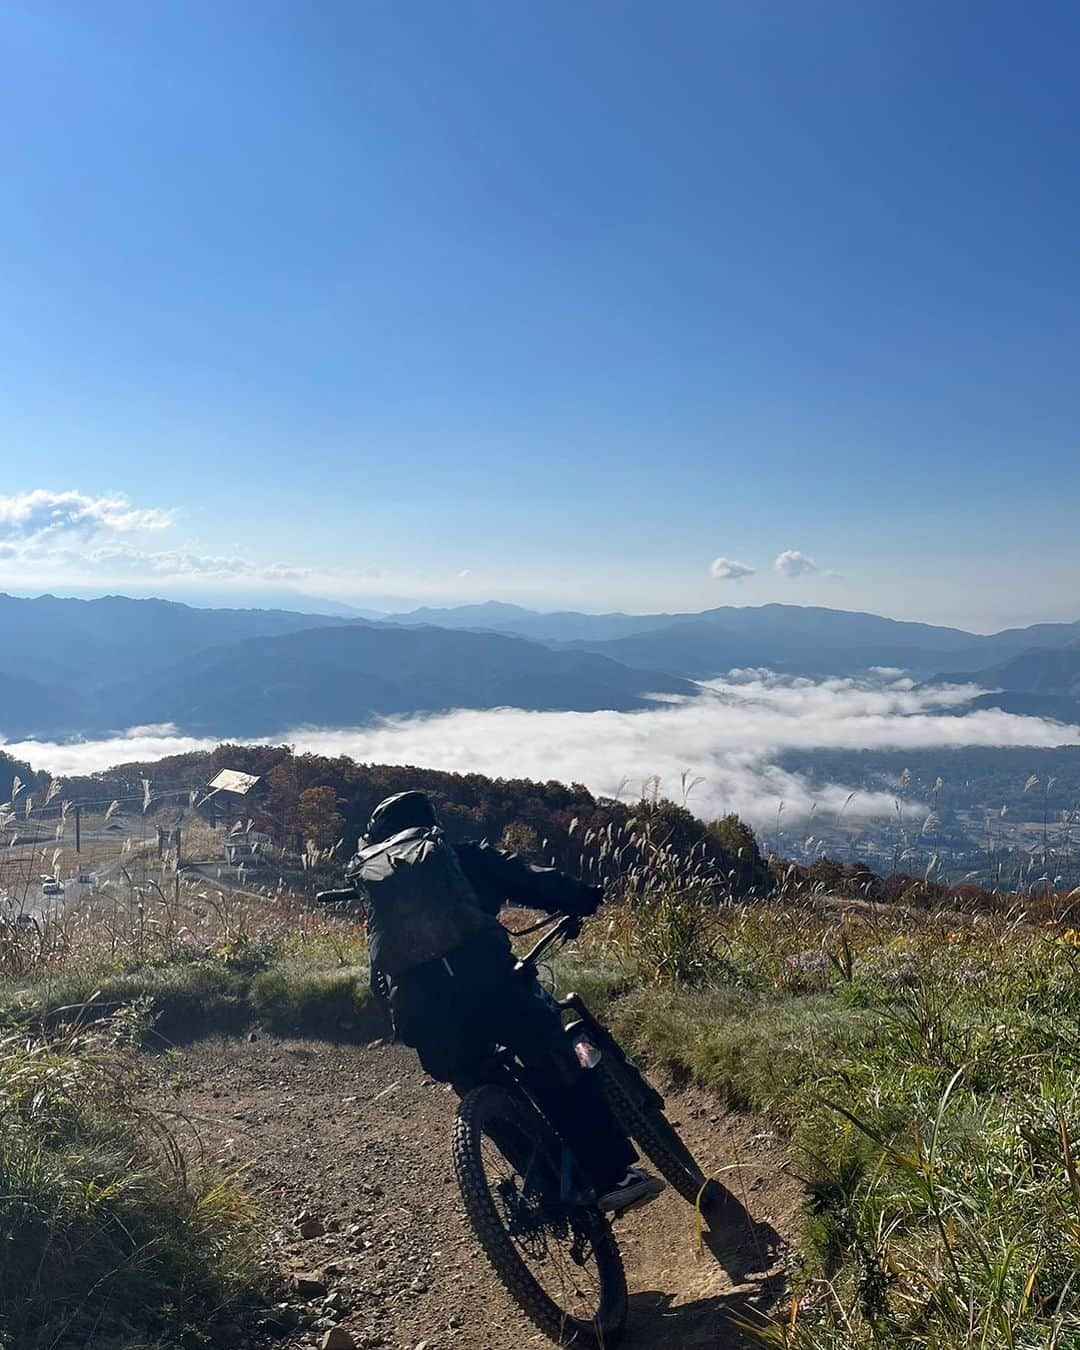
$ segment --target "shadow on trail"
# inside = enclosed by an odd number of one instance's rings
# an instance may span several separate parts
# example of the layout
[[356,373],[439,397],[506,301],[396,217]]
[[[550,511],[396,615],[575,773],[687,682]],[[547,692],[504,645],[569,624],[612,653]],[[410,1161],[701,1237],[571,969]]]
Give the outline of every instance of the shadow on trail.
[[724,1269],[734,1284],[755,1274],[763,1275],[775,1267],[784,1246],[780,1233],[766,1221],[755,1220],[740,1200],[726,1191],[720,1201],[705,1208],[702,1213],[706,1226],[701,1234],[702,1244],[717,1264]]
[[677,1350],[738,1350],[752,1343],[739,1326],[740,1321],[757,1326],[763,1325],[763,1314],[782,1292],[784,1282],[782,1276],[775,1274],[750,1293],[735,1290],[728,1295],[703,1298],[675,1305],[672,1294],[653,1291],[640,1292],[631,1296],[627,1334],[621,1350],[654,1350],[661,1346]]
[[660,1345],[695,1350],[735,1350],[750,1343],[738,1324],[762,1325],[786,1291],[785,1271],[779,1267],[784,1245],[779,1233],[767,1222],[755,1221],[742,1204],[730,1193],[723,1203],[705,1214],[710,1226],[702,1232],[699,1252],[693,1267],[694,1283],[709,1283],[710,1267],[722,1284],[714,1293],[680,1301],[677,1293],[646,1290],[631,1295],[626,1350],[643,1350]]

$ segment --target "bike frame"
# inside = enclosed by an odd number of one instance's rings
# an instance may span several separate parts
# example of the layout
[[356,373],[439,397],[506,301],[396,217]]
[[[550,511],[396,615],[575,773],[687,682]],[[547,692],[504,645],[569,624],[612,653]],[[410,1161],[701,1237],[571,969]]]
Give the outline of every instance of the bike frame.
[[[622,1065],[632,1087],[642,1106],[663,1108],[663,1097],[649,1082],[634,1061],[626,1053],[608,1029],[598,1020],[578,994],[572,993],[560,1000],[540,984],[544,1000],[560,1012],[572,1012],[579,1021],[566,1029],[573,1030],[583,1025],[602,1052]],[[565,941],[581,922],[574,917],[566,914],[553,916],[553,925],[518,963],[519,971],[533,975],[543,955],[558,943]]]
[[[517,971],[525,978],[536,980],[536,995],[558,1014],[571,1013],[577,1019],[565,1026],[568,1036],[579,1035],[583,1029],[603,1055],[618,1063],[622,1067],[625,1086],[638,1100],[643,1109],[654,1107],[663,1108],[664,1100],[607,1028],[598,1020],[578,994],[572,993],[560,1000],[535,978],[541,958],[556,945],[575,934],[581,923],[575,916],[563,914],[552,917],[552,926],[517,963]],[[560,1141],[560,1200],[565,1205],[589,1203],[596,1197],[574,1186],[575,1163],[569,1149]],[[528,1095],[527,1069],[524,1075],[504,1053],[498,1057],[503,1071]],[[522,931],[518,936],[535,931],[537,926]]]

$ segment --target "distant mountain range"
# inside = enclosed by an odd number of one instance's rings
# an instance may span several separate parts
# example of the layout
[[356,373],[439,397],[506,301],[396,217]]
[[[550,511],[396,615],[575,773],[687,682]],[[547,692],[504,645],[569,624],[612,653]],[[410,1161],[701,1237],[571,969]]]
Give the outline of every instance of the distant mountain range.
[[0,595],[0,737],[93,735],[141,724],[172,722],[186,732],[225,736],[271,735],[301,725],[348,726],[379,715],[501,706],[562,710],[630,709],[644,706],[648,693],[692,693],[693,685],[678,676],[636,671],[605,656],[550,647],[511,636],[421,626],[409,628],[281,611],[196,609],[164,601],[113,597],[90,601],[45,597],[27,601]]
[[280,637],[249,639],[223,649],[214,649],[122,693],[122,704],[138,722],[169,721],[192,732],[224,736],[270,734],[301,725],[350,726],[379,715],[460,708],[481,709],[500,707],[584,711],[642,708],[649,692],[691,694],[694,686],[680,678],[636,671],[592,653],[555,650],[506,635],[447,631],[433,627],[381,629],[366,627],[317,628]]
[[976,700],[973,707],[995,707],[1018,714],[1048,717],[1080,724],[1080,640],[1061,647],[1044,646],[1025,651],[1001,663],[981,670],[943,674],[939,679],[956,683],[977,683],[991,691]]
[[1058,695],[1080,699],[1080,640],[1062,647],[1042,647],[1026,651],[999,664],[979,671],[947,676],[952,681],[973,680],[1006,690]]
[[34,680],[76,686],[83,691],[162,669],[210,647],[228,645],[247,638],[277,636],[323,626],[365,621],[266,609],[203,609],[162,600],[111,596],[90,600],[59,598],[50,595],[26,599],[0,594],[0,672],[26,676]]
[[753,607],[721,607],[699,613],[635,615],[616,613],[594,615],[572,612],[543,614],[513,605],[493,603],[446,609],[423,609],[387,617],[385,624],[431,624],[446,628],[496,631],[595,652],[642,669],[662,670],[695,678],[710,678],[736,667],[767,666],[778,671],[809,675],[861,673],[877,666],[897,666],[923,677],[935,673],[946,663],[974,667],[991,665],[1036,646],[1060,646],[1080,640],[1080,624],[1045,624],[983,636],[958,629],[893,620],[866,613],[776,604]]
[[860,613],[785,605],[716,608],[699,614],[542,613],[504,603],[417,610],[375,622],[359,617],[258,609],[202,609],[160,600],[16,598],[0,595],[0,737],[94,735],[143,723],[173,722],[186,731],[225,736],[272,735],[300,725],[349,726],[379,715],[502,706],[556,710],[631,709],[643,706],[649,694],[690,694],[693,681],[722,675],[732,668],[766,666],[781,672],[812,676],[862,673],[877,667],[901,667],[921,678],[956,670],[942,678],[977,682],[989,691],[981,704],[1077,721],[1080,698],[1080,623],[1033,626],[987,636]]
[[448,628],[498,632],[544,642],[599,641],[622,637],[674,622],[679,616],[667,615],[628,615],[623,613],[591,614],[569,611],[543,613],[513,604],[487,602],[448,608],[421,608],[405,613],[386,615],[383,623],[411,626],[422,624]]

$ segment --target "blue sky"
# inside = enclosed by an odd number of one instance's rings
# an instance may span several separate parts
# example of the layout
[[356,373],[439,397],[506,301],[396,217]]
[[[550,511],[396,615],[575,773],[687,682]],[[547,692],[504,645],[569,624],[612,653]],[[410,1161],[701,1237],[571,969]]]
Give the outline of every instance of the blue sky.
[[545,607],[684,609],[782,599],[976,626],[1080,617],[1078,302],[1080,9],[1067,4],[834,2],[451,2],[0,3],[5,78],[0,89],[0,369],[0,587],[245,598],[297,590],[354,601],[510,599]]

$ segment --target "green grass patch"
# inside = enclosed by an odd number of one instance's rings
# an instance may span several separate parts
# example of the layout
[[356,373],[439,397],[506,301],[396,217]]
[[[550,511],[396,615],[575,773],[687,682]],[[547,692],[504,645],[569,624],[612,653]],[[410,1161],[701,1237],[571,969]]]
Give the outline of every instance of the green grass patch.
[[148,1044],[182,1043],[213,1032],[236,1033],[255,1022],[276,1032],[366,1040],[385,1035],[388,1029],[384,1008],[369,992],[366,950],[362,944],[320,941],[278,945],[265,955],[246,951],[240,960],[232,950],[177,954],[170,960],[125,968],[112,966],[66,969],[48,978],[7,989],[0,998],[0,1015],[20,1024],[54,1029],[98,1021],[136,1003],[146,1011],[143,1034]]
[[295,962],[287,962],[253,977],[247,1002],[252,1016],[263,1025],[276,1033],[295,1033],[365,1040],[385,1035],[388,1029],[385,1011],[368,987],[367,968],[318,969]]
[[614,1002],[639,986],[639,981],[624,967],[612,962],[583,961],[561,954],[551,964],[551,971],[561,996],[574,992],[581,996],[596,1015],[604,1017]]
[[145,1107],[128,1016],[51,1041],[16,1030],[0,1035],[0,1345],[29,1348],[64,1345],[178,1345],[243,1296],[257,1278],[257,1244],[251,1207],[234,1181],[185,1165],[162,1125]]
[[850,1051],[867,1043],[874,1036],[875,1018],[864,1010],[847,1008],[828,996],[765,996],[738,987],[710,990],[640,989],[613,1004],[611,1026],[623,1044],[654,1068],[677,1080],[690,1079],[709,1088],[731,1107],[767,1114],[789,1125],[801,1110],[801,1093],[821,1078],[825,1065],[842,1050]]
[[[610,925],[631,988],[608,981],[607,1017],[623,1043],[655,1069],[706,1085],[731,1105],[765,1113],[789,1130],[807,1190],[798,1308],[774,1325],[757,1328],[761,1342],[788,1350],[1000,1350],[1075,1350],[1080,1340],[1080,934],[1007,918],[879,912],[857,918],[798,904],[721,912],[693,964],[694,986],[669,979],[631,926]],[[630,917],[637,923],[651,921],[639,906]],[[595,940],[588,956],[603,954],[606,945]]]
[[21,1021],[50,1026],[104,1019],[134,1002],[145,1006],[152,1015],[146,1026],[148,1035],[161,1041],[180,1042],[217,1030],[237,1031],[250,1019],[249,995],[251,976],[220,961],[180,962],[125,970],[103,969],[65,971],[60,977],[22,987],[4,1001],[4,1013]]

